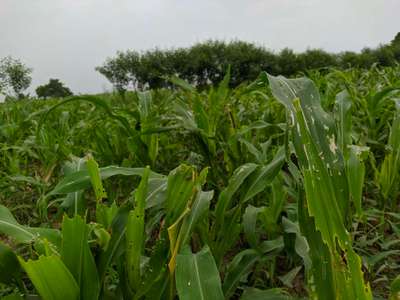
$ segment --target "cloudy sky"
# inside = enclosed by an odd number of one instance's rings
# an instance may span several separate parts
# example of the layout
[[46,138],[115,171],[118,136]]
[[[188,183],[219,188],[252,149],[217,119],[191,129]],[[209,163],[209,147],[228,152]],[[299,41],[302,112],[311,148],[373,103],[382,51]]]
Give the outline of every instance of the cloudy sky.
[[109,88],[108,83],[94,69],[108,57],[114,55],[116,51],[129,49],[144,50],[156,47],[165,48],[188,46],[207,39],[239,39],[257,43],[275,51],[287,47],[300,51],[309,48],[321,48],[331,51],[352,50],[357,51],[365,47],[375,47],[380,44],[389,42],[400,29],[400,0],[196,0],[0,0],[0,58],[9,55],[22,60],[34,69],[32,90],[38,85],[47,82],[49,78],[60,78],[75,92],[100,92]]

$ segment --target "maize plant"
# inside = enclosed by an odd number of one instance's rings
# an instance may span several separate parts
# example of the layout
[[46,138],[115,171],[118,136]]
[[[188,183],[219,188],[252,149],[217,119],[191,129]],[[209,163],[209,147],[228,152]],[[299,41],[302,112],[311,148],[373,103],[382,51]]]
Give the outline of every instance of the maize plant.
[[127,92],[125,96],[110,94],[30,101],[0,103],[0,299],[70,299],[181,299],[185,300],[256,299],[395,299],[399,298],[400,236],[399,186],[400,172],[399,131],[400,67],[382,68],[375,66],[370,69],[309,71],[306,78],[287,79],[262,73],[256,81],[230,89],[230,70],[217,86],[202,91],[178,78],[170,78],[171,88],[141,92]]
[[[351,199],[358,197],[360,191],[353,191],[350,187],[352,183],[349,175],[352,171],[352,165],[346,168],[346,158],[343,150],[348,146],[343,135],[345,131],[341,129],[341,139],[338,144],[338,136],[333,118],[322,109],[318,92],[313,83],[307,79],[290,79],[268,76],[274,96],[287,107],[292,136],[292,143],[295,155],[298,159],[305,195],[305,202],[299,201],[299,205],[305,205],[307,208],[299,207],[299,211],[304,210],[305,218],[301,220],[301,226],[310,230],[309,235],[305,234],[307,239],[312,239],[318,248],[322,248],[322,262],[315,258],[315,262],[321,268],[311,267],[309,274],[310,290],[311,294],[315,293],[318,299],[326,298],[337,299],[372,299],[370,288],[364,281],[361,265],[361,260],[352,247],[353,242],[346,226],[349,215]],[[319,250],[311,248],[311,252]],[[311,227],[309,222],[314,222]]]

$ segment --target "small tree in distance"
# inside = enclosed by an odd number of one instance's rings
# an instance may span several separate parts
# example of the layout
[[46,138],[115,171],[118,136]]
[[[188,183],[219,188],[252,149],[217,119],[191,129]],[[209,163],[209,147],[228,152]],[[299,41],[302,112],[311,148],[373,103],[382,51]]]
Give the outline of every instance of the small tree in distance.
[[50,98],[52,97],[57,98],[61,98],[73,95],[73,94],[69,88],[65,86],[64,85],[59,79],[50,79],[48,84],[43,85],[36,88],[36,93],[39,98]]
[[0,60],[0,94],[2,94],[20,99],[24,97],[23,92],[30,86],[32,78],[31,77],[32,69],[28,67],[19,60],[8,56]]

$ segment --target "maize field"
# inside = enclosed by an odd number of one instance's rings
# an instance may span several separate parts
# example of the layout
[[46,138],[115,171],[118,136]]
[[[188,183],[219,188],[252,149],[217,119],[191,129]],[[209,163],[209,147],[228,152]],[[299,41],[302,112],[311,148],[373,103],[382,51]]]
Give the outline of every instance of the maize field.
[[219,85],[206,90],[199,90],[179,78],[169,78],[176,88],[117,94],[93,95],[56,99],[7,102],[0,104],[0,295],[1,299],[86,300],[108,299],[195,300],[319,299],[326,300],[400,299],[400,151],[400,67],[382,68],[374,67],[367,71],[355,69],[312,71],[294,80],[262,73],[256,81],[231,89],[229,71]]

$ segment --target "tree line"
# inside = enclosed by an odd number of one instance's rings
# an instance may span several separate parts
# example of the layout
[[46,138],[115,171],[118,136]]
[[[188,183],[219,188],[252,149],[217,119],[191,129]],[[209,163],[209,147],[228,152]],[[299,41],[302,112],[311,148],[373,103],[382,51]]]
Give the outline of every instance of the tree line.
[[[9,56],[0,60],[0,95],[5,95],[7,100],[27,98],[29,95],[23,93],[29,88],[32,80],[31,76],[33,69],[28,67],[18,59],[17,60]],[[48,83],[37,87],[36,92],[38,98],[50,98],[55,97],[60,98],[72,95],[71,90],[67,87],[58,79],[50,79]]]
[[[275,53],[255,44],[241,41],[226,42],[222,41],[208,41],[196,44],[191,47],[165,50],[155,49],[142,52],[131,50],[117,52],[116,56],[107,58],[103,65],[96,67],[96,70],[106,77],[117,91],[123,92],[129,89],[141,90],[145,89],[168,88],[172,86],[169,80],[170,76],[177,76],[200,88],[204,88],[221,80],[230,66],[231,72],[230,84],[233,87],[255,79],[263,71],[276,75],[293,76],[313,69],[336,68],[346,69],[351,67],[368,69],[375,64],[383,67],[398,64],[400,60],[400,34],[399,32],[391,42],[373,49],[365,48],[358,53],[347,51],[336,54],[327,52],[321,49],[309,49],[301,54],[287,48]],[[24,91],[30,86],[32,69],[17,59],[7,57],[0,60],[0,93],[11,99],[18,99],[26,97]],[[64,97],[72,95],[72,91],[58,79],[50,79],[48,83],[36,88],[36,93],[39,98]]]
[[345,69],[350,67],[363,68],[370,68],[374,63],[383,66],[391,66],[400,62],[400,32],[394,39],[388,44],[380,46],[374,49],[366,48],[359,52],[346,51],[336,54],[319,49],[310,49],[302,53],[297,53],[287,48],[277,53],[272,52],[261,46],[246,42],[240,41],[225,42],[221,41],[208,41],[196,44],[192,47],[163,50],[157,49],[141,52],[131,50],[118,52],[115,56],[107,59],[104,64],[95,69],[106,77],[118,91],[124,91],[131,88],[135,89],[160,88],[171,87],[167,77],[175,75],[200,88],[219,82],[230,65],[231,69],[231,85],[236,86],[247,81],[254,80],[263,70],[275,75],[293,76],[308,70],[333,67]]

